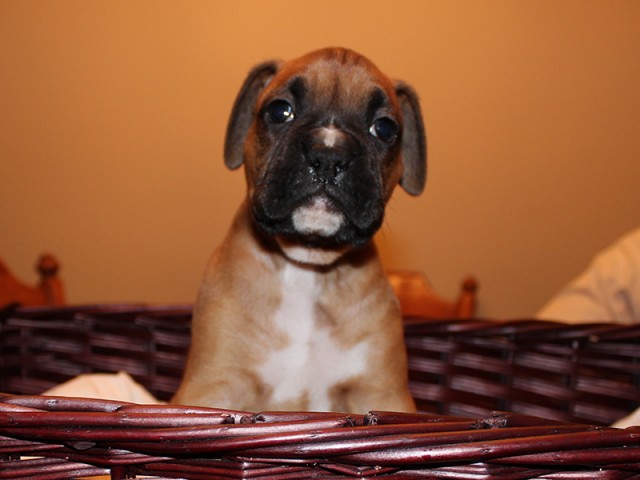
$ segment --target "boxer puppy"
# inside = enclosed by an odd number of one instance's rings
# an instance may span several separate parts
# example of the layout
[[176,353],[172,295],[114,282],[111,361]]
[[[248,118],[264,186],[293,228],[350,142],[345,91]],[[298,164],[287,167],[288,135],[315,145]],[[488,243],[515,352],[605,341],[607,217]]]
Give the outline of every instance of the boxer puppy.
[[372,237],[382,224],[385,206],[398,183],[412,196],[422,193],[426,176],[426,144],[420,108],[415,92],[405,83],[389,80],[370,60],[348,49],[327,48],[288,62],[267,62],[252,69],[235,102],[226,133],[225,164],[232,170],[244,165],[247,193],[229,232],[208,265],[194,310],[192,342],[183,381],[172,402],[250,411],[281,410],[364,412],[370,410],[413,411],[415,407],[407,385],[407,362],[399,304],[385,276]]

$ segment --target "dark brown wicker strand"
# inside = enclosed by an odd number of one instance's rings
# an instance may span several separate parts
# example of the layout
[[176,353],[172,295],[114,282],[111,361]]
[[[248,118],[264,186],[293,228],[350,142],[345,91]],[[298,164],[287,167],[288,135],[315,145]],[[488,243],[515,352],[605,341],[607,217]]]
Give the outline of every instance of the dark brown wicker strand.
[[126,371],[158,397],[166,400],[178,385],[189,343],[190,307],[99,304],[95,306],[19,309],[0,316],[0,391],[9,392],[0,396],[0,479],[64,479],[104,474],[116,479],[143,477],[203,479],[218,478],[286,479],[290,478],[481,479],[640,479],[640,427],[621,430],[595,426],[609,423],[632,411],[640,402],[640,328],[608,324],[570,325],[532,320],[514,321],[462,320],[434,321],[407,320],[406,333],[412,391],[423,413],[374,412],[365,416],[314,412],[249,412],[161,405],[137,405],[103,400],[51,398],[38,393],[81,373]]

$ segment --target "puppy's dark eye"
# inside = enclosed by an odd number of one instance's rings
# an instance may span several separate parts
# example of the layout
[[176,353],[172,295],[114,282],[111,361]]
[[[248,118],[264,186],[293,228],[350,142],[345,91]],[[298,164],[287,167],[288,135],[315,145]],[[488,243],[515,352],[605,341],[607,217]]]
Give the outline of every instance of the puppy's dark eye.
[[294,112],[293,108],[291,104],[284,100],[274,100],[268,105],[266,109],[266,113],[267,119],[273,123],[278,124],[290,122],[294,119]]
[[398,126],[395,121],[390,118],[386,117],[381,117],[374,121],[369,130],[370,133],[374,136],[385,142],[390,142],[394,140],[398,132]]

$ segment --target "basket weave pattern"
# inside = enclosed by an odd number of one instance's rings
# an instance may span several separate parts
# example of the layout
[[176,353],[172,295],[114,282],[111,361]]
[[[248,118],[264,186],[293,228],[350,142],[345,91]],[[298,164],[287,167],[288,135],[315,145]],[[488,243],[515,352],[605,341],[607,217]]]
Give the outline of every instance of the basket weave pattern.
[[609,425],[640,406],[640,326],[624,326],[612,324],[591,324],[577,325],[540,321],[504,321],[458,320],[460,321],[411,322],[406,325],[406,341],[409,354],[411,387],[420,409],[443,414],[478,416],[494,410],[510,411],[570,422],[582,422]]
[[[178,307],[157,308],[123,305],[46,309],[25,309],[2,316],[0,327],[0,391],[9,392],[0,397],[0,478],[60,479],[109,474],[115,479],[138,477],[206,479],[217,478],[321,478],[574,479],[587,478],[616,479],[640,478],[640,428],[620,430],[585,424],[606,424],[632,411],[640,402],[640,328],[603,325],[570,326],[549,322],[427,321],[408,320],[406,330],[412,391],[421,410],[432,413],[408,414],[377,412],[365,415],[301,412],[259,413],[158,405],[146,406],[90,399],[67,399],[38,396],[40,392],[81,373],[127,371],[160,399],[167,399],[178,385],[189,342],[190,309]],[[490,413],[493,409],[519,413]]]

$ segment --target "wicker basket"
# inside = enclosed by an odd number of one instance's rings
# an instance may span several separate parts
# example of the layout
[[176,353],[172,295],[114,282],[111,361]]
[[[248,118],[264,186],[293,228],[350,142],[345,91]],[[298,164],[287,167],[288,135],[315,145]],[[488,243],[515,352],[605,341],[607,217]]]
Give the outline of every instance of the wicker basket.
[[632,411],[640,402],[640,328],[606,324],[569,326],[550,322],[435,321],[407,320],[406,338],[410,359],[411,388],[421,411],[430,413],[408,414],[376,412],[361,416],[329,413],[252,413],[188,407],[146,406],[98,400],[42,397],[37,394],[80,373],[127,371],[160,399],[167,399],[177,387],[189,342],[190,309],[186,307],[145,307],[138,304],[47,309],[22,309],[0,315],[0,391],[9,392],[0,397],[0,479],[61,479],[110,474],[115,479],[143,477],[204,479],[219,478],[321,478],[572,479],[591,478],[614,479],[640,478],[640,427],[623,430],[600,427]]

